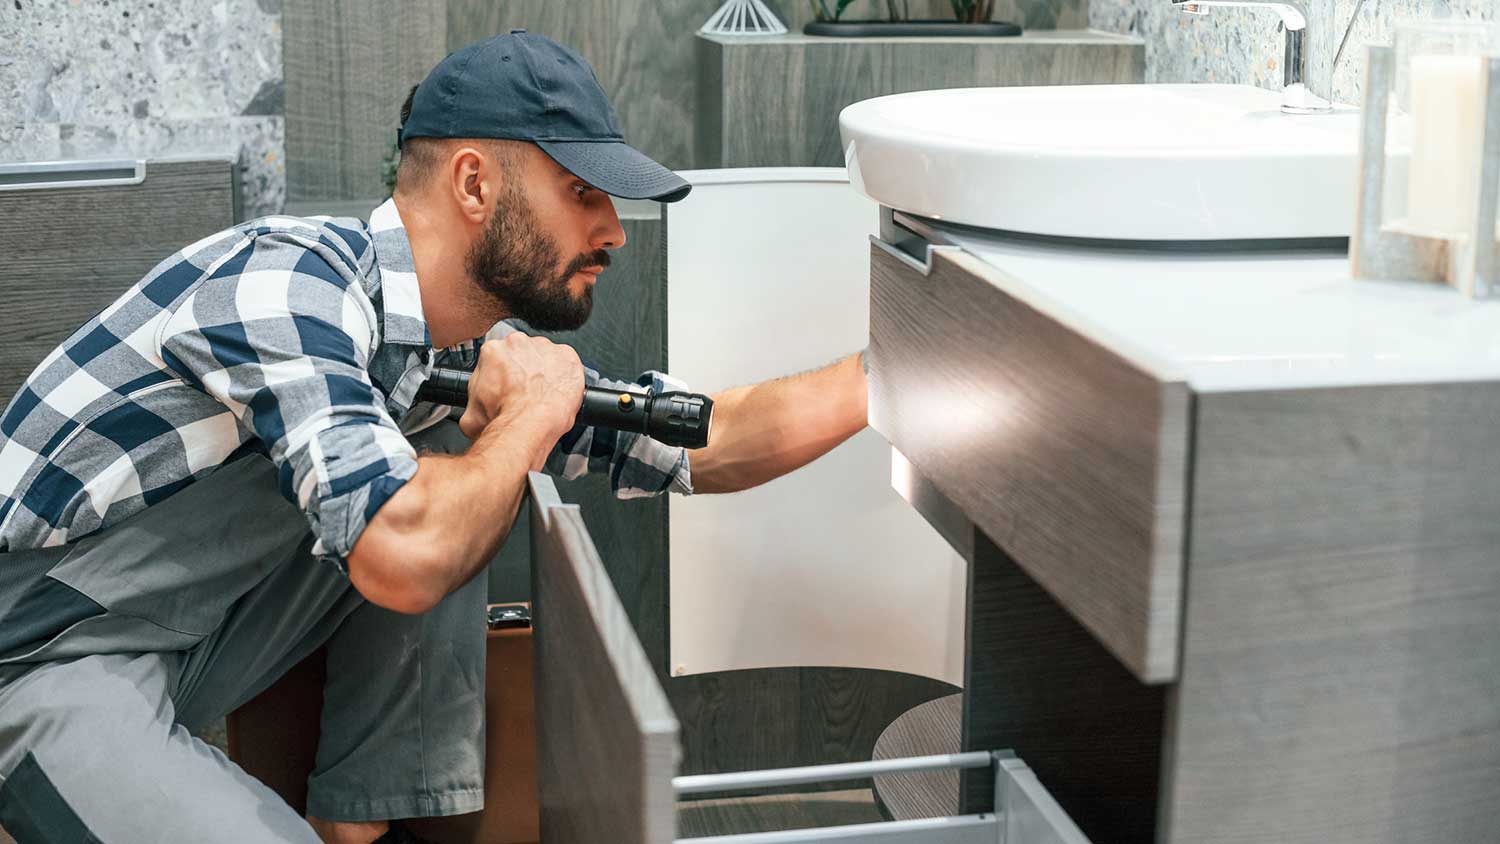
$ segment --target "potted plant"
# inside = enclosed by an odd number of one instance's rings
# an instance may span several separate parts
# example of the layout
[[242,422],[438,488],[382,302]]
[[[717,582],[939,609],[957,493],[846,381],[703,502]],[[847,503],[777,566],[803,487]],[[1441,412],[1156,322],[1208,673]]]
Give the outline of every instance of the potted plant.
[[950,0],[951,5],[958,20],[965,23],[975,23],[988,22],[993,14],[994,0]]
[[948,0],[955,17],[951,20],[912,20],[910,16],[910,0],[884,0],[886,15],[884,20],[843,20],[844,13],[856,0],[808,0],[816,18],[804,26],[804,33],[809,35],[843,37],[942,36],[1012,36],[1021,34],[1021,28],[1015,24],[991,21],[995,0]]

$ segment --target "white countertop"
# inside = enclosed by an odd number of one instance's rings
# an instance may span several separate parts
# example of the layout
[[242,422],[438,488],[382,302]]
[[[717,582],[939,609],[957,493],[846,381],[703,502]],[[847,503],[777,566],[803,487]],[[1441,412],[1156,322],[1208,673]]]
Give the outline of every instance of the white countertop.
[[1500,301],[1470,301],[1448,285],[1352,280],[1344,252],[1330,250],[1247,253],[1169,253],[1037,242],[927,221],[945,239],[1009,275],[1007,290],[1164,377],[1183,381],[1200,392],[1500,380]]

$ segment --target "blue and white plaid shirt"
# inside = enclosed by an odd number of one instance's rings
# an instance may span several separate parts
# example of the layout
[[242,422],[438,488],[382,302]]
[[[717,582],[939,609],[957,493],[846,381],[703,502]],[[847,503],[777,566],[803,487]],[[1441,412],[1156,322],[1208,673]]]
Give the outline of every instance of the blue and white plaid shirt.
[[[436,363],[472,365],[481,339],[439,352],[431,348],[410,246],[393,200],[374,210],[368,224],[353,218],[265,217],[207,237],[169,258],[55,349],[25,381],[0,420],[0,552],[59,545],[98,531],[169,496],[224,463],[252,453],[266,454],[278,468],[281,494],[304,510],[315,538],[314,554],[342,562],[377,509],[417,471],[416,453],[404,435],[443,419],[448,408],[412,404],[417,389]],[[687,453],[636,434],[575,427],[549,456],[548,470],[571,477],[606,468],[620,498],[691,490]],[[681,389],[660,373],[646,373],[637,383],[642,390]],[[587,369],[587,382],[624,387]],[[489,337],[517,330],[502,322]]]

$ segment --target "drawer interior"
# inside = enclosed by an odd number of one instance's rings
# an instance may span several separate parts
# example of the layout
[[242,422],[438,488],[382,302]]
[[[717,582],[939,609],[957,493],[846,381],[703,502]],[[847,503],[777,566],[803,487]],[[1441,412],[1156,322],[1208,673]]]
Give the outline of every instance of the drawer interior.
[[[552,844],[610,841],[625,844],[666,844],[673,841],[728,844],[796,844],[803,841],[898,842],[909,844],[1088,844],[1082,833],[1028,767],[1012,754],[984,752],[806,768],[676,777],[680,754],[677,720],[612,585],[577,506],[562,503],[550,478],[534,472],[530,477],[539,800],[542,839]],[[994,809],[973,815],[676,840],[676,799],[692,794],[864,779],[876,773],[870,766],[895,766],[984,768],[994,773]]]

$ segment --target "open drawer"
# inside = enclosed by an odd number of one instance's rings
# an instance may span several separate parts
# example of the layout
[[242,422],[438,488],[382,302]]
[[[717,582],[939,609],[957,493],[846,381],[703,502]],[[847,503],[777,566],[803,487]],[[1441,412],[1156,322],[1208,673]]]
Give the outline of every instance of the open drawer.
[[995,772],[995,811],[959,816],[830,828],[681,839],[699,844],[787,844],[840,841],[915,844],[1087,844],[1087,839],[1022,761],[1007,753],[980,752],[789,769],[678,777],[678,721],[619,600],[577,506],[562,503],[550,478],[535,472],[530,476],[535,674],[541,839],[549,844],[667,844],[675,839],[675,804],[678,796],[868,778],[874,775],[936,770],[989,768]]
[[534,678],[538,759],[537,772],[541,839],[549,844],[661,844],[675,836],[675,797],[671,787],[680,757],[678,722],[603,565],[577,505],[562,503],[550,476],[530,474]]

